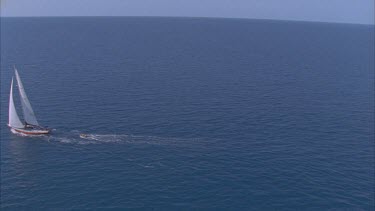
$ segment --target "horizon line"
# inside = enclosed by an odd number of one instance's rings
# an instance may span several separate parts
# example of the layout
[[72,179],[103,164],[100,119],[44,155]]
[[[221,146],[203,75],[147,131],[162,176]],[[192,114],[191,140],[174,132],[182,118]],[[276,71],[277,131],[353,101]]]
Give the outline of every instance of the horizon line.
[[183,18],[212,19],[229,19],[250,20],[255,20],[276,21],[283,21],[300,22],[317,23],[338,24],[364,25],[371,26],[375,26],[375,23],[365,23],[349,22],[327,21],[311,20],[307,20],[285,19],[279,19],[257,18],[235,17],[225,17],[203,16],[129,16],[123,15],[125,16],[113,15],[97,15],[89,16],[85,15],[63,16],[54,16],[56,15],[49,16],[45,15],[39,16],[6,16],[0,15],[0,18],[91,18],[98,17],[107,18],[112,17],[125,18],[125,17],[132,18],[137,18],[135,17],[142,18]]

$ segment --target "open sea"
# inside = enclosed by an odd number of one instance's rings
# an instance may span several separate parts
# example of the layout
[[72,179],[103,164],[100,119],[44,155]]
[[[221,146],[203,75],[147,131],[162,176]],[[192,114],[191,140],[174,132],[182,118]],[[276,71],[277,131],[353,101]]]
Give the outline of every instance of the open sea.
[[[212,18],[73,17],[69,18],[1,18],[1,210],[92,209],[124,209],[131,208],[169,210],[191,209],[266,210],[374,210],[374,179],[374,25],[365,25]],[[17,67],[39,123],[54,129],[50,136],[28,137],[12,134],[7,127],[9,91],[13,65]],[[15,88],[16,105],[20,103],[18,93]],[[80,132],[89,135],[86,139],[79,138]]]

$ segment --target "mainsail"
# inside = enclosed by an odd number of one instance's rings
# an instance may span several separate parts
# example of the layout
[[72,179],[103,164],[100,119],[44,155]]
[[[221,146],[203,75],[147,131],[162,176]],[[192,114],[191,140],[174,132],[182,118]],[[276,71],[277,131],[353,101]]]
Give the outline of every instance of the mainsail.
[[38,125],[38,123],[33,110],[26,94],[22,83],[20,77],[16,68],[14,68],[18,85],[22,107],[25,121],[29,124],[36,125]]
[[8,124],[10,127],[19,128],[23,128],[24,126],[20,120],[17,113],[14,103],[13,98],[13,79],[12,77],[11,85],[9,101],[9,119]]

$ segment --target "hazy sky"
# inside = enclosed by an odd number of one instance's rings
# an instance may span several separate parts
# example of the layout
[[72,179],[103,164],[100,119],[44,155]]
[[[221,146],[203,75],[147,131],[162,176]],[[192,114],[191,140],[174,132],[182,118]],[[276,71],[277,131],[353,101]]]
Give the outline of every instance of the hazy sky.
[[374,24],[374,0],[0,0],[1,4],[1,16],[107,16],[177,16],[200,17],[219,17],[273,19],[336,22],[353,23]]

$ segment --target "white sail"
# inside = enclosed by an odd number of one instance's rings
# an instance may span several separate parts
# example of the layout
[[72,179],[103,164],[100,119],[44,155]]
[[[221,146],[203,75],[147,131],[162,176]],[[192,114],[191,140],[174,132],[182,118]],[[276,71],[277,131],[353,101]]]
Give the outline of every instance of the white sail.
[[17,111],[16,111],[13,99],[13,79],[12,77],[11,85],[9,101],[9,119],[8,124],[10,127],[19,128],[23,128],[24,126],[20,120],[18,116]]
[[18,85],[22,107],[25,121],[29,124],[36,125],[38,125],[38,123],[35,115],[30,103],[26,94],[22,83],[20,77],[16,68],[14,68]]

